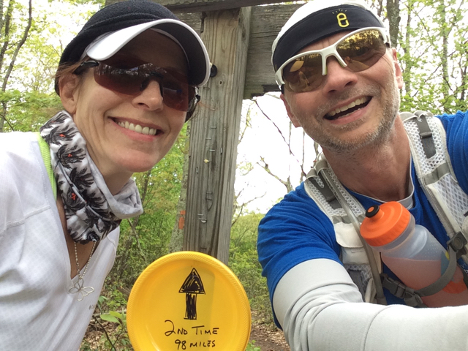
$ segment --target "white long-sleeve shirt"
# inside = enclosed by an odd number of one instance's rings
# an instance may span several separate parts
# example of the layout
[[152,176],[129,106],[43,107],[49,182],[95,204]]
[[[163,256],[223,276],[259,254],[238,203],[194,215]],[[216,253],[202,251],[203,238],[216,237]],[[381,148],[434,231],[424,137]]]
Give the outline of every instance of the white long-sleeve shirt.
[[113,265],[119,236],[119,229],[115,230],[102,240],[90,260],[84,279],[84,286],[95,288],[93,292],[81,301],[77,300],[78,295],[68,292],[78,278],[70,279],[70,261],[56,203],[39,148],[36,135],[32,133],[15,133],[0,134],[0,350],[17,351],[74,351],[78,350],[94,310],[106,276]]

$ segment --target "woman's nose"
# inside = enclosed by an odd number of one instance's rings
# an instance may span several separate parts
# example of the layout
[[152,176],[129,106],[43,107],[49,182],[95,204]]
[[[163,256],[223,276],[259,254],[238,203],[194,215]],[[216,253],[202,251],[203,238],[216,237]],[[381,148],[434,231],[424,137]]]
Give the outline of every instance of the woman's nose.
[[163,99],[162,90],[159,82],[155,80],[151,80],[142,86],[143,90],[137,95],[133,98],[133,103],[138,105],[138,106],[146,108],[150,110],[155,110],[163,108]]

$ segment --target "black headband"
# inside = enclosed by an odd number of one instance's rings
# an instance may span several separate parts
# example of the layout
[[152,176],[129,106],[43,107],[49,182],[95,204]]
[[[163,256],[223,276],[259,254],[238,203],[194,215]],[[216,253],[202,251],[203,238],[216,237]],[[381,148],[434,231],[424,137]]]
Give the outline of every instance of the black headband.
[[306,46],[318,41],[333,34],[345,31],[351,31],[367,27],[384,27],[372,12],[360,7],[349,5],[342,5],[328,8],[313,13],[299,21],[286,31],[278,41],[272,59],[275,72],[285,62]]

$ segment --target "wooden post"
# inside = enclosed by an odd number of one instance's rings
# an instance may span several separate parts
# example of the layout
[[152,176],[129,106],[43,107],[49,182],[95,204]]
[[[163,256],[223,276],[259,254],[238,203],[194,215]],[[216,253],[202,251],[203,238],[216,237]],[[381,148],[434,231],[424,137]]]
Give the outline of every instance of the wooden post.
[[191,250],[206,253],[217,258],[224,263],[228,263],[230,233],[233,205],[234,184],[236,168],[237,149],[246,67],[250,26],[251,7],[208,12],[205,17],[201,36],[207,48],[212,62],[217,68],[217,73],[202,90],[203,105],[198,107],[198,111],[191,122],[190,149],[190,161],[188,179],[188,190],[184,242],[184,250]]

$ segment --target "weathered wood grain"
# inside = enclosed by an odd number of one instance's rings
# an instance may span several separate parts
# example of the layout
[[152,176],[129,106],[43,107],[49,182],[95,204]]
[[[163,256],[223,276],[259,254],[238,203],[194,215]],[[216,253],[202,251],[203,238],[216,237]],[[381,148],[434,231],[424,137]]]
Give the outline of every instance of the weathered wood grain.
[[251,8],[238,9],[209,12],[204,19],[204,30],[201,35],[212,60],[216,64],[218,72],[201,91],[203,106],[199,106],[197,114],[192,119],[190,139],[190,160],[188,178],[187,206],[184,241],[184,249],[207,253],[227,264],[229,256],[229,244],[232,213],[238,137],[240,124],[245,75],[246,71]]

